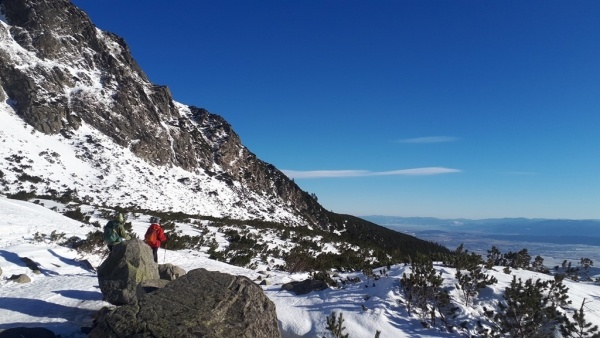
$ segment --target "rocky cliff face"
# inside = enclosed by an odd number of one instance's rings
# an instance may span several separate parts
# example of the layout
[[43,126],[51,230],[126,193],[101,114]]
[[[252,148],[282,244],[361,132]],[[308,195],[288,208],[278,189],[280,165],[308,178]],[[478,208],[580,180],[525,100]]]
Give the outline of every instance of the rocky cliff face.
[[113,34],[101,31],[95,27],[86,14],[66,0],[0,0],[2,19],[0,26],[0,101],[9,104],[16,114],[36,130],[45,134],[60,134],[67,138],[85,125],[100,132],[122,147],[130,150],[138,157],[156,166],[178,167],[192,173],[209,175],[231,186],[242,186],[237,191],[249,191],[286,208],[309,224],[324,226],[328,223],[326,213],[317,202],[273,166],[262,161],[242,145],[238,136],[224,119],[205,110],[174,102],[168,87],[153,85],[132,57],[124,40]]

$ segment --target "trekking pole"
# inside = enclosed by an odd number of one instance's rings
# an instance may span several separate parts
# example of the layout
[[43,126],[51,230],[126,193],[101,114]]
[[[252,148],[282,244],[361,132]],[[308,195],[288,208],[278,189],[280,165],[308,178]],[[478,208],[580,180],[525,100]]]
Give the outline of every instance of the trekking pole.
[[163,260],[163,264],[167,263],[166,262],[166,255],[167,247],[167,243],[165,243],[164,252]]

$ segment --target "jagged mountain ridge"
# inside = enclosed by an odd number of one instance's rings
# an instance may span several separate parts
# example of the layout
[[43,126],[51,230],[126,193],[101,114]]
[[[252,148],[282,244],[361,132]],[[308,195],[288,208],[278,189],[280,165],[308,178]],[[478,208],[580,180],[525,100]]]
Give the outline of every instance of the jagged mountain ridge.
[[[208,176],[226,186],[221,189],[230,190],[240,208],[248,197],[258,200],[263,210],[250,210],[245,218],[263,218],[269,210],[282,209],[280,217],[271,217],[272,220],[323,226],[328,222],[322,207],[275,167],[260,160],[242,144],[238,136],[224,119],[203,109],[187,106],[174,101],[167,87],[152,84],[133,58],[123,39],[111,33],[104,32],[96,28],[85,13],[66,0],[1,0],[0,4],[4,21],[0,28],[2,47],[0,51],[0,101],[8,103],[14,112],[37,131],[47,134],[59,134],[68,139],[84,137],[95,139],[91,134],[80,136],[83,124],[98,131],[120,146],[128,149],[136,156],[159,167],[182,168],[192,176],[178,178],[189,185],[193,175]],[[90,152],[86,152],[89,162],[102,160]],[[239,213],[224,212],[218,216],[241,217]],[[36,193],[43,194],[44,187],[36,187]],[[187,212],[195,213],[205,211],[188,208]],[[108,184],[102,179],[98,179],[97,185]],[[96,144],[106,144],[105,141],[91,140]],[[105,203],[109,203],[108,198],[98,198]],[[96,194],[86,194],[94,200]],[[138,202],[144,208],[143,199]],[[199,195],[207,200],[211,197]]]
[[405,249],[438,252],[446,249],[347,215],[338,215],[328,211],[274,166],[261,160],[244,146],[230,124],[221,117],[205,110],[174,101],[167,87],[152,84],[132,57],[124,39],[96,28],[87,15],[68,0],[0,0],[0,151],[0,193],[9,194],[25,193],[34,196],[69,196],[87,204],[189,214],[241,220],[260,220],[332,231],[337,230],[349,240],[388,249],[409,242]]

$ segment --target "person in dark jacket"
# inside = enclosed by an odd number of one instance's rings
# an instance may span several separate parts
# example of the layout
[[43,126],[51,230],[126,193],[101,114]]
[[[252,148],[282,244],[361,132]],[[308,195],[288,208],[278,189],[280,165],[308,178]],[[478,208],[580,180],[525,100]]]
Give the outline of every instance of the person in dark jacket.
[[118,213],[117,217],[113,220],[109,221],[104,228],[104,241],[107,245],[109,252],[112,252],[113,246],[121,243],[125,241],[131,239],[124,227],[124,217],[122,213]]
[[158,249],[160,248],[161,244],[167,241],[167,238],[162,227],[160,225],[160,219],[157,217],[151,217],[150,221],[151,224],[146,233],[145,237],[145,241],[151,248],[153,252],[154,261],[158,264]]

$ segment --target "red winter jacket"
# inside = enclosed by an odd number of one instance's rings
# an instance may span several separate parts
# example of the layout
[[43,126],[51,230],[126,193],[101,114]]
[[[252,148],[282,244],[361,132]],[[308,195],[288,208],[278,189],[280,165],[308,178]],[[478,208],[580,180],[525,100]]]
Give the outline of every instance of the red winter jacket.
[[148,243],[148,245],[152,248],[158,248],[160,247],[162,242],[166,242],[167,238],[162,227],[160,225],[156,224],[151,224],[151,225],[148,230],[153,229],[151,230],[156,231],[157,237],[157,241],[154,243]]

